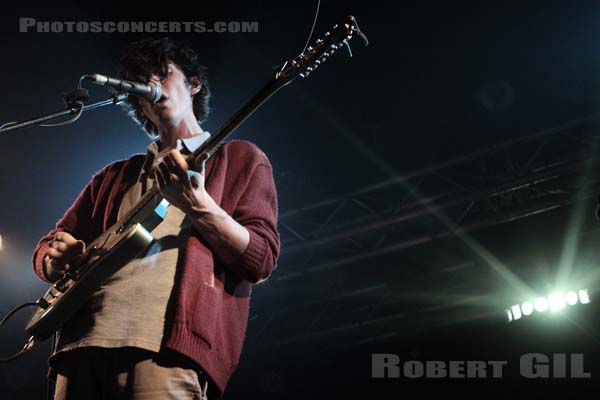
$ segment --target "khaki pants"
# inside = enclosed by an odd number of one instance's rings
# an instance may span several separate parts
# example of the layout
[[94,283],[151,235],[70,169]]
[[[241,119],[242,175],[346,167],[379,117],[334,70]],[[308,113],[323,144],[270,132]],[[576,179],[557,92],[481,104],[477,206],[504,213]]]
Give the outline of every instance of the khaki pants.
[[54,400],[76,400],[80,399],[93,400],[155,400],[159,399],[180,400],[207,400],[208,381],[205,374],[184,357],[173,353],[165,355],[134,348],[109,349],[91,347],[73,350],[60,355],[57,360],[59,373],[57,379]]

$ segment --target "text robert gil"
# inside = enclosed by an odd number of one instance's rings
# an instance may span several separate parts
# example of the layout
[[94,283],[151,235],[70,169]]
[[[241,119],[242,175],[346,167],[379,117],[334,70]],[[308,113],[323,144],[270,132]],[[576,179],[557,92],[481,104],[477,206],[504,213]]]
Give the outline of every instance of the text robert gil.
[[[412,360],[406,361],[400,366],[400,357],[395,354],[372,354],[372,378],[379,378],[502,378],[504,366],[509,363],[505,361],[482,361],[478,360],[448,361],[434,361],[430,360],[424,361]],[[519,371],[521,376],[525,378],[591,378],[590,372],[585,371],[583,354],[570,354],[560,353],[549,356],[538,353],[529,353],[521,356],[519,362]],[[567,364],[570,364],[570,368],[567,372]]]

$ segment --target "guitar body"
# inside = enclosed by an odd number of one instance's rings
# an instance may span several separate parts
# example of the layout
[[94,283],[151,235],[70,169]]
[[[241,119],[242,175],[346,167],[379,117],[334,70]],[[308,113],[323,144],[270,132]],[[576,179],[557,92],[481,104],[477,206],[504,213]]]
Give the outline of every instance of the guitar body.
[[[75,272],[66,274],[53,284],[39,300],[39,306],[25,328],[38,341],[44,340],[49,337],[74,315],[89,299],[112,275],[149,246],[153,239],[152,235],[139,222],[125,229],[121,229],[117,226],[106,231],[93,242],[85,256],[85,262],[75,268]],[[101,246],[95,244],[101,242]]]

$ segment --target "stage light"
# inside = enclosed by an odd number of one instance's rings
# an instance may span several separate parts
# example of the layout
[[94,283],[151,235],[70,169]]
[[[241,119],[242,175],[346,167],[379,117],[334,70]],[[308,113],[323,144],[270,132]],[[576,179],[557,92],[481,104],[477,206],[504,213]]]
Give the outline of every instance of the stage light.
[[1,234],[0,236],[0,251],[4,250],[3,249],[3,242]]
[[567,291],[564,296],[565,302],[569,305],[573,305],[577,304],[578,300],[578,298],[577,293],[576,293],[573,291]]
[[582,304],[586,304],[590,303],[589,295],[588,294],[587,289],[583,289],[578,291],[579,296],[579,300],[581,303]]
[[532,302],[528,301],[527,301],[523,303],[521,307],[522,314],[526,316],[531,315],[534,309]]
[[513,305],[511,308],[514,320],[517,320],[521,318],[521,311],[518,305]]
[[548,301],[546,298],[542,297],[535,299],[534,305],[537,312],[545,312],[548,308]]
[[566,305],[573,306],[578,303],[587,304],[591,302],[587,289],[582,289],[577,291],[570,290],[565,292],[553,292],[547,297],[539,297],[532,302],[531,300],[524,301],[521,305],[514,305],[505,310],[509,322],[519,319],[524,316],[532,315],[534,310],[540,314],[549,310],[555,313],[564,309]]

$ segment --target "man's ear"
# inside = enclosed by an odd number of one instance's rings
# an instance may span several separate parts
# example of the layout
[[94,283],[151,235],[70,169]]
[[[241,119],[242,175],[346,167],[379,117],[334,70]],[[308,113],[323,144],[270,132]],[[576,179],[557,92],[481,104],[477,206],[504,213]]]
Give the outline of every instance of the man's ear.
[[194,95],[201,91],[202,85],[201,81],[196,77],[192,77],[190,80],[190,89],[191,95]]

